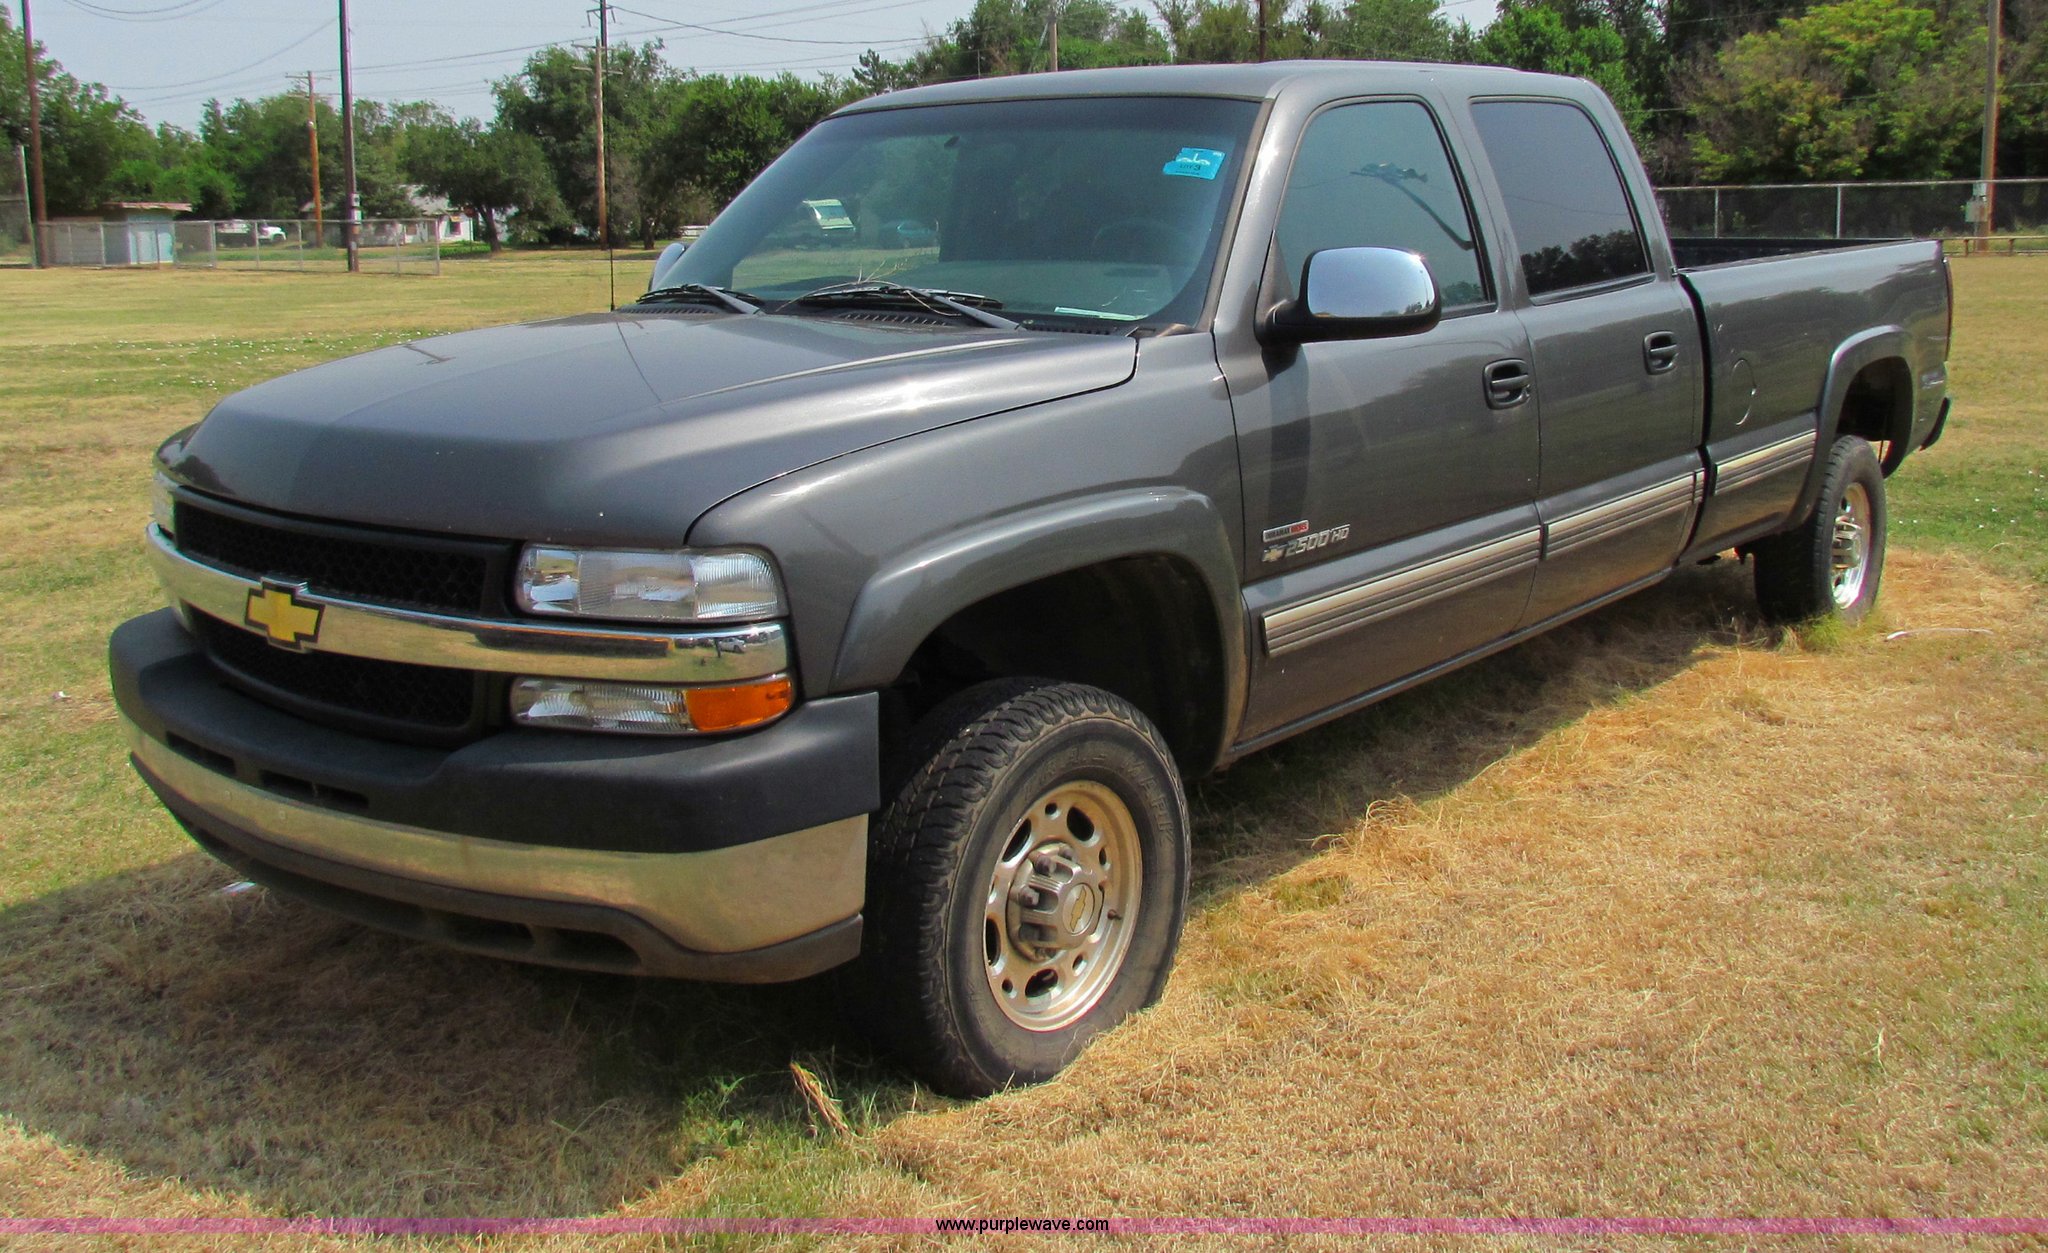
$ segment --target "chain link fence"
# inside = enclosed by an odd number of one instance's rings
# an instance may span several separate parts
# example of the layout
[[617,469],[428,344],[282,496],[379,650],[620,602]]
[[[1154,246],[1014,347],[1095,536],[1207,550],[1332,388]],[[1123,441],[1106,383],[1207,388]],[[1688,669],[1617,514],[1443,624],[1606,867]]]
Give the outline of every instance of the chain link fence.
[[[1683,237],[1745,237],[1839,239],[1939,238],[1956,240],[1958,250],[1984,250],[1984,243],[1975,239],[1982,210],[1981,183],[1964,180],[1666,187],[1656,193],[1670,233]],[[2048,178],[1996,180],[1993,184],[1992,235],[1998,252],[2048,250]]]
[[[346,272],[347,262],[340,221],[228,219],[224,220],[106,221],[50,222],[42,226],[45,264],[58,266],[113,267],[142,266],[231,270],[285,270],[303,272]],[[357,225],[359,271],[392,274],[440,274],[441,258],[439,218],[364,220]]]

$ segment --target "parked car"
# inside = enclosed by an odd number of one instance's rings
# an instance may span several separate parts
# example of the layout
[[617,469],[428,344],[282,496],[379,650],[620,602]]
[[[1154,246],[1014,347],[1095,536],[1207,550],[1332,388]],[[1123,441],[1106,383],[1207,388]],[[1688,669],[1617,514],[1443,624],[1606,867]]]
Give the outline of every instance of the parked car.
[[283,228],[271,223],[253,224],[245,220],[229,219],[218,223],[215,228],[215,239],[227,243],[283,243],[288,237]]
[[[137,770],[202,846],[253,879],[373,925],[473,951],[584,969],[717,980],[787,980],[831,970],[854,1011],[930,1085],[962,1094],[1044,1079],[1166,986],[1187,904],[1190,826],[1183,782],[1733,550],[1753,562],[1760,611],[1776,620],[1868,612],[1884,571],[1887,478],[1947,420],[1948,273],[1938,244],[1668,239],[1621,118],[1587,82],[1487,68],[1318,62],[1099,70],[966,82],[893,93],[845,107],[790,148],[664,270],[659,289],[617,312],[464,333],[322,365],[236,393],[159,450],[147,551],[171,604],[113,633],[112,680]],[[934,224],[948,246],[877,278],[840,249],[792,253],[777,234],[855,196]]]

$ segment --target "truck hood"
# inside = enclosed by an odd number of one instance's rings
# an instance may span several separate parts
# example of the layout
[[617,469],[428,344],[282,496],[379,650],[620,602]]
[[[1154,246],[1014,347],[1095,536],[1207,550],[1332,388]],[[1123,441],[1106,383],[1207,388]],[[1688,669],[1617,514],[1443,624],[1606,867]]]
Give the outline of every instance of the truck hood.
[[836,456],[968,419],[1120,384],[1135,370],[1136,341],[1124,337],[907,326],[835,318],[622,312],[471,331],[394,346],[287,375],[228,397],[183,441],[163,450],[167,470],[190,486],[249,504],[316,517],[427,531],[584,544],[675,545],[702,512],[737,492]]

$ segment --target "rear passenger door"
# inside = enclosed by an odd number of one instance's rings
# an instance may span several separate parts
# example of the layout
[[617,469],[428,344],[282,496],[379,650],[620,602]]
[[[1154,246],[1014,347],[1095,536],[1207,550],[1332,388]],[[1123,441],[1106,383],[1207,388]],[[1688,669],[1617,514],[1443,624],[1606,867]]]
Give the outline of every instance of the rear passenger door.
[[1690,532],[1703,487],[1699,332],[1691,301],[1665,258],[1653,257],[1620,160],[1591,114],[1571,100],[1475,99],[1470,110],[1513,241],[1507,250],[1523,288],[1520,314],[1530,336],[1542,447],[1538,507],[1543,529],[1543,557],[1523,623],[1535,624],[1660,575],[1674,564]]
[[1537,452],[1533,407],[1510,381],[1488,392],[1489,372],[1509,380],[1527,375],[1527,341],[1518,318],[1502,308],[1465,185],[1432,109],[1418,99],[1374,99],[1327,106],[1307,121],[1292,162],[1269,250],[1261,308],[1292,298],[1310,254],[1332,248],[1381,245],[1422,254],[1443,296],[1444,318],[1424,333],[1262,348],[1249,327],[1236,327],[1218,345],[1238,425],[1246,507],[1246,603],[1260,643],[1242,736],[1248,740],[1348,703],[1512,632],[1526,601],[1539,543],[1532,500]]

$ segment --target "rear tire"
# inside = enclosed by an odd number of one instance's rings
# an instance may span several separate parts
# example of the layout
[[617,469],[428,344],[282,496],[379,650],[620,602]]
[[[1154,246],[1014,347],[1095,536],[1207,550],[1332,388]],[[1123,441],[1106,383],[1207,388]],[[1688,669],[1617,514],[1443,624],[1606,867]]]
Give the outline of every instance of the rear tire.
[[1164,989],[1184,919],[1189,872],[1187,808],[1178,772],[1158,730],[1131,704],[1101,689],[1070,683],[1008,681],[972,688],[943,704],[922,723],[908,752],[908,776],[881,816],[871,842],[865,932],[853,1007],[867,1030],[933,1088],[948,1095],[977,1096],[1054,1077],[1097,1035],[1157,999]]
[[1877,598],[1886,550],[1885,480],[1875,451],[1867,440],[1844,435],[1833,444],[1814,511],[1793,528],[1753,545],[1757,599],[1766,618],[1776,623],[1794,623],[1834,615],[1851,624],[1861,621]]

